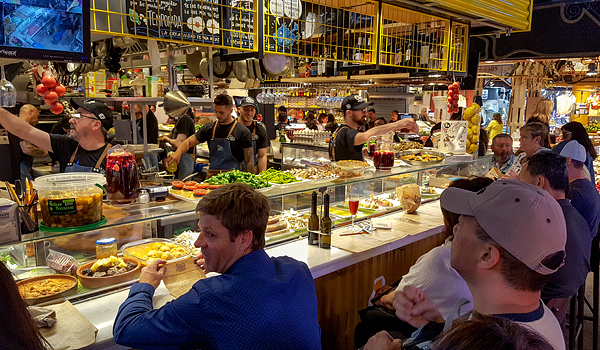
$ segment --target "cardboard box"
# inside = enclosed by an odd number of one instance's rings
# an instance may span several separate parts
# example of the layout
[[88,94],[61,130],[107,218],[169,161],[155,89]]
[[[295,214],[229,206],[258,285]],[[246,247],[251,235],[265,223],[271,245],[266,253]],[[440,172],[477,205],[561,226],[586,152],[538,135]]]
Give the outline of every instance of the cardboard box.
[[13,242],[18,242],[20,239],[18,229],[17,205],[15,202],[5,198],[0,198],[0,244],[3,244]]

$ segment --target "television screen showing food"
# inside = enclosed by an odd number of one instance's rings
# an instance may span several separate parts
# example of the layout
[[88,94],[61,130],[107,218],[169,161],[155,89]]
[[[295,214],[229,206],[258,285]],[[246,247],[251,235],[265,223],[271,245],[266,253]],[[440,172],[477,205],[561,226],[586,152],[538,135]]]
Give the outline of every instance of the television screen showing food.
[[41,59],[55,61],[65,61],[88,62],[90,53],[89,24],[89,2],[82,0],[1,0],[0,4],[2,17],[0,43],[0,57],[13,58],[19,59],[24,58]]

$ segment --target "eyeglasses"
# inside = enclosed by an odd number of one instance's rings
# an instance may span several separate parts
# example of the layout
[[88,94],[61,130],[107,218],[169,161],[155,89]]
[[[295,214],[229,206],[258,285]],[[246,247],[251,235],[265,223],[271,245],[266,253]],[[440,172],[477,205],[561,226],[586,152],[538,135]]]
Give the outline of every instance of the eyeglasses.
[[366,113],[367,111],[367,109],[352,109],[352,111],[354,111]]
[[86,118],[99,121],[99,119],[95,117],[92,117],[80,114],[73,114],[71,119],[77,119]]
[[572,134],[572,132],[566,131],[564,132],[562,132],[562,136],[564,137],[568,136]]

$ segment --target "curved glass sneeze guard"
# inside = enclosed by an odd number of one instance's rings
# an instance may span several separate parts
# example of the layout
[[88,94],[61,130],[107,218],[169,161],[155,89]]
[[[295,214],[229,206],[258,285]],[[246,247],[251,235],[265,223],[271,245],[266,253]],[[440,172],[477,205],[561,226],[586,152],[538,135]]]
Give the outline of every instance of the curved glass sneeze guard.
[[[371,182],[375,180],[382,180],[389,178],[423,174],[424,178],[438,173],[453,174],[458,174],[460,168],[463,176],[486,174],[490,167],[491,160],[489,156],[477,159],[472,162],[465,162],[448,164],[442,163],[427,165],[417,165],[393,168],[389,171],[376,171],[372,168],[366,168],[362,176],[353,177],[300,182],[283,186],[275,186],[261,190],[263,194],[273,201],[281,197],[315,191],[326,187],[330,188],[364,182]],[[121,226],[149,221],[168,217],[173,215],[191,213],[195,211],[195,203],[184,201],[167,199],[163,202],[154,202],[147,204],[138,204],[115,206],[109,204],[104,206],[103,212],[108,221],[106,224],[93,230],[94,231],[117,229]],[[78,234],[71,232],[49,232],[41,231],[31,234],[23,235],[21,242],[15,244],[39,241],[51,238]],[[3,246],[15,245],[14,242]]]

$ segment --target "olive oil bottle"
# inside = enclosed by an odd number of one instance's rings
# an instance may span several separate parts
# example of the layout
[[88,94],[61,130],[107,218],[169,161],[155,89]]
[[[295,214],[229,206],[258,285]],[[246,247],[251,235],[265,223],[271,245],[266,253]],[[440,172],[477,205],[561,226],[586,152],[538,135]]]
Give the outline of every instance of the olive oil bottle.
[[331,243],[331,238],[332,222],[329,216],[329,200],[330,196],[326,193],[324,196],[323,204],[323,217],[321,218],[321,222],[320,226],[321,232],[319,240],[319,244],[320,248],[326,249],[330,249]]
[[317,192],[313,191],[312,195],[311,208],[311,213],[309,217],[308,224],[308,245],[319,245],[319,218],[317,214]]

